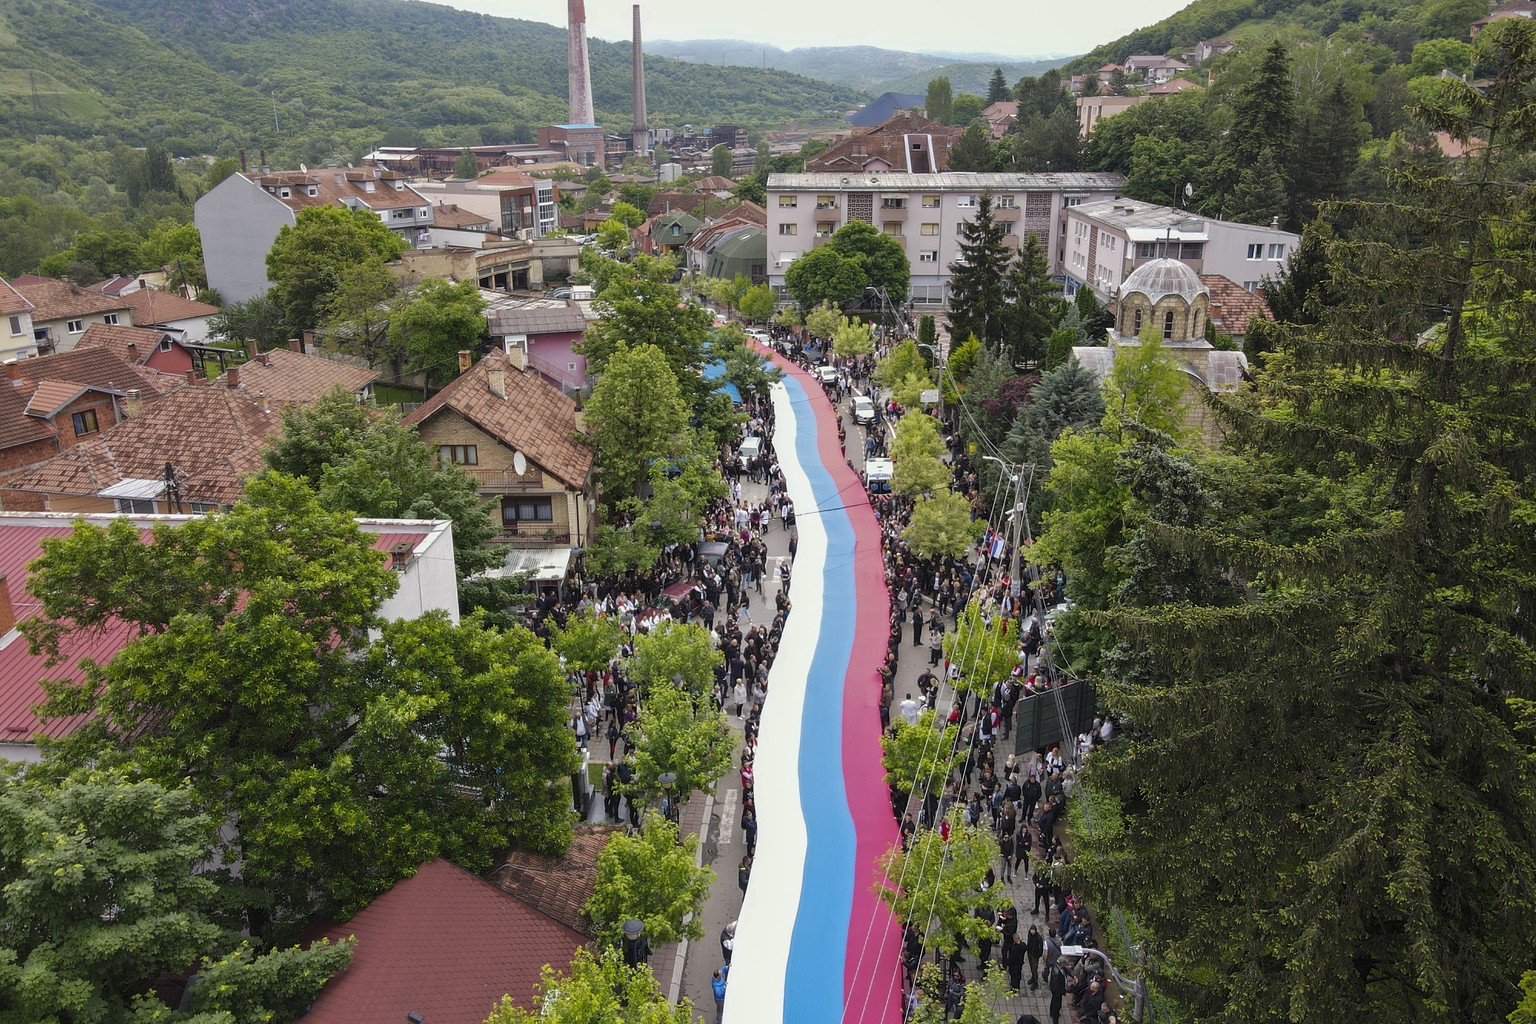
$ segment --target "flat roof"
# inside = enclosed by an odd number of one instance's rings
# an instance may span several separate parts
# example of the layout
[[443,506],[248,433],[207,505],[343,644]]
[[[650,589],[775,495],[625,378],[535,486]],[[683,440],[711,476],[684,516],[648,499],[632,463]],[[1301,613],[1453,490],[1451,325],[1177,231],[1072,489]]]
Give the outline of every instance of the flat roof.
[[[1290,238],[1298,237],[1292,233],[1266,225],[1257,225],[1234,221],[1221,221],[1196,215],[1189,211],[1123,198],[1085,203],[1068,209],[1068,215],[1080,217],[1095,223],[1124,230],[1131,241],[1159,241],[1166,237],[1172,240],[1209,241],[1209,224],[1220,223],[1247,231],[1260,231]],[[1167,234],[1167,228],[1178,223],[1184,226]]]
[[982,173],[964,172],[916,173],[896,172],[822,173],[771,174],[768,180],[767,190],[886,191],[958,191],[975,192],[989,188],[995,191],[1118,191],[1124,186],[1125,177],[1119,173],[1098,172]]

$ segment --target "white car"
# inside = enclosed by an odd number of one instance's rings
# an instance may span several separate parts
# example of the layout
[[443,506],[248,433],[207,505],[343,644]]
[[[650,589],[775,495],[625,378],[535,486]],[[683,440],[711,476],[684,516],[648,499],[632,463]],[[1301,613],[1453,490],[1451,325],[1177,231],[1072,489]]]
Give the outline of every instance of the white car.
[[750,329],[745,332],[747,336],[765,345],[771,345],[772,339],[768,332],[758,329]]
[[870,398],[863,395],[855,396],[853,404],[853,418],[856,424],[867,426],[874,424],[876,417],[876,413],[874,405]]
[[819,380],[825,385],[831,385],[836,383],[838,379],[838,372],[836,367],[828,365],[822,365],[817,368],[816,373]]

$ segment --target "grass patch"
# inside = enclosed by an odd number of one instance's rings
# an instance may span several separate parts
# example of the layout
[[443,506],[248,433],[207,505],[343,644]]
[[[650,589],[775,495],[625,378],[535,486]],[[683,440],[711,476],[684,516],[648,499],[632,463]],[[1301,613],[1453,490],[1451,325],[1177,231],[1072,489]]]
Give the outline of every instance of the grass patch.
[[389,385],[375,384],[373,388],[376,403],[381,406],[397,406],[405,404],[414,404],[423,402],[423,394],[421,389]]

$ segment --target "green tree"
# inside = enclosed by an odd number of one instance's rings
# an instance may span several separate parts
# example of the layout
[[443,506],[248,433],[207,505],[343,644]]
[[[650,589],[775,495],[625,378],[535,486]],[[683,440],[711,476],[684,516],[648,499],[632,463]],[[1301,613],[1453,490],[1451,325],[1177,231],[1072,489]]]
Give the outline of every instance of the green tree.
[[937,828],[920,830],[904,853],[898,844],[882,855],[876,874],[875,892],[898,919],[915,924],[923,936],[925,948],[935,949],[946,955],[956,952],[961,941],[971,942],[996,935],[992,925],[975,915],[983,907],[1001,911],[1010,900],[1000,885],[985,889],[981,883],[998,858],[997,842],[985,827],[965,824],[957,808],[950,813],[948,841]]
[[970,125],[978,121],[986,104],[982,97],[971,94],[961,94],[954,97],[951,109],[951,122],[956,125]]
[[[218,830],[189,789],[133,779],[128,772],[104,768],[52,781],[33,768],[33,778],[11,765],[0,793],[0,877],[4,877],[6,899],[0,903],[0,1019],[32,1022],[181,1020],[153,999],[158,978],[201,960],[221,985],[229,974],[215,962],[236,945],[229,931],[215,920],[219,899],[217,883],[198,872]],[[193,1011],[230,1014],[196,1018],[244,1023],[293,1017],[311,1000],[327,979],[350,960],[351,944],[321,945],[260,955],[241,945],[240,957],[265,975],[236,1001],[217,987],[197,993]]]
[[211,163],[205,176],[203,189],[205,193],[211,190],[226,179],[240,170],[239,160],[233,157],[221,157]]
[[891,348],[887,355],[877,361],[873,378],[880,387],[893,388],[910,376],[915,375],[927,377],[928,369],[923,353],[913,341],[909,339],[900,342]]
[[724,663],[723,653],[713,645],[710,631],[699,625],[669,621],[662,623],[645,635],[635,639],[633,656],[628,661],[628,676],[648,694],[660,688],[681,685],[696,704],[702,707],[710,695],[716,668]]
[[824,301],[809,311],[805,317],[805,326],[813,337],[824,339],[834,338],[843,321],[841,314],[829,301]]
[[1361,105],[1341,80],[1333,88],[1309,117],[1298,127],[1296,155],[1293,162],[1293,184],[1290,197],[1290,223],[1297,224],[1313,218],[1317,203],[1342,196],[1359,162],[1360,147],[1365,126]]
[[1258,154],[1256,162],[1242,171],[1230,197],[1223,205],[1224,214],[1240,222],[1255,224],[1267,224],[1280,215],[1287,202],[1286,186],[1271,149],[1266,148]]
[[953,100],[953,93],[950,80],[946,77],[939,77],[929,81],[926,88],[924,109],[928,118],[941,124],[950,124]]
[[1126,423],[1135,422],[1172,437],[1180,437],[1187,433],[1183,420],[1184,410],[1185,376],[1168,350],[1163,347],[1160,330],[1149,324],[1143,331],[1138,344],[1121,347],[1103,387],[1106,408],[1113,417],[1106,425],[1113,432]]
[[262,351],[282,344],[286,339],[296,333],[289,321],[281,303],[274,292],[270,290],[245,301],[227,305],[208,319],[210,333],[231,342],[254,342]]
[[729,766],[735,743],[735,734],[724,715],[707,700],[702,707],[668,680],[665,685],[653,687],[645,692],[635,727],[639,734],[634,753],[634,779],[628,790],[631,795],[655,798],[663,794],[658,777],[667,771],[676,774],[676,800],[686,802],[696,790],[712,793],[716,782]]
[[629,228],[620,220],[611,216],[600,224],[596,233],[596,244],[604,251],[615,254],[622,253],[630,247],[631,237]]
[[908,526],[902,536],[914,553],[920,558],[946,557],[955,558],[963,556],[984,529],[984,524],[972,518],[970,504],[963,496],[947,490],[932,497],[919,498],[915,504]]
[[[841,308],[851,305],[862,297],[867,279],[857,260],[844,255],[830,245],[822,245],[795,259],[786,273],[786,287],[802,308],[808,311],[825,304],[836,308],[839,316]],[[814,314],[807,312],[807,321]]]
[[917,336],[916,340],[922,345],[926,345],[937,348],[937,329],[935,319],[931,314],[924,314],[919,319]]
[[452,283],[442,278],[431,278],[421,283],[391,309],[388,331],[389,343],[405,354],[407,369],[426,374],[428,381],[440,385],[453,379],[458,374],[458,352],[476,349],[486,334],[485,302],[473,280]]
[[906,300],[910,284],[911,267],[901,243],[877,229],[874,225],[861,221],[852,221],[836,231],[824,248],[830,248],[857,263],[865,278],[865,285],[883,289],[888,303],[898,306]]
[[708,391],[698,372],[714,324],[709,311],[683,302],[680,290],[671,283],[676,268],[671,258],[640,255],[628,264],[608,261],[595,306],[602,318],[589,325],[579,348],[588,360],[589,372],[601,375],[621,342],[635,348],[650,344],[663,354],[682,392],[691,401],[701,400]]
[[703,939],[702,910],[716,876],[712,868],[695,864],[700,837],[693,834],[680,835],[678,825],[653,812],[645,814],[641,834],[613,833],[597,861],[597,876],[592,896],[584,907],[599,943],[612,950],[622,942],[622,925],[629,918],[644,922],[644,934],[653,946],[688,939],[695,941]]
[[1018,664],[1019,639],[1018,620],[1010,616],[994,615],[987,621],[979,600],[973,598],[957,618],[955,630],[945,632],[943,643],[946,658],[960,670],[960,678],[956,683],[957,687],[990,693],[992,684],[1002,679]]
[[841,324],[833,336],[833,352],[839,356],[847,358],[868,355],[874,351],[874,339],[870,324],[849,318],[843,318]]
[[771,288],[766,284],[758,284],[750,287],[742,294],[737,307],[740,314],[750,322],[765,321],[773,315],[776,304],[776,300]]
[[398,372],[404,370],[404,351],[389,340],[391,303],[398,295],[398,285],[385,266],[377,261],[366,261],[341,269],[335,288],[326,301],[319,333],[327,343],[339,349],[388,366]]
[[617,655],[620,645],[627,638],[623,627],[614,619],[591,613],[568,616],[567,623],[554,634],[554,648],[570,669],[583,672],[605,670]]
[[986,101],[988,105],[1013,99],[1013,94],[1007,83],[1000,67],[995,69],[989,81]]
[[897,424],[892,445],[892,456],[894,463],[892,490],[904,496],[913,497],[947,488],[952,476],[950,468],[943,458],[947,450],[933,417],[920,412],[912,412],[902,417]]
[[643,210],[627,202],[621,201],[614,204],[610,216],[628,228],[637,228],[645,221],[646,216]]
[[466,146],[461,151],[456,158],[454,174],[456,178],[473,180],[478,177],[479,171],[477,158],[470,148]]
[[995,158],[988,130],[974,122],[967,126],[950,150],[946,166],[947,171],[968,172],[990,172],[995,170]]
[[1234,118],[1227,139],[1227,150],[1235,168],[1252,167],[1266,149],[1274,153],[1288,152],[1295,123],[1295,102],[1289,54],[1283,42],[1277,39],[1265,49],[1255,77],[1238,90],[1233,99],[1233,109],[1241,111],[1241,116]]
[[[1194,1019],[1234,1019],[1284,1008],[1295,1021],[1502,1021],[1514,1000],[1513,981],[1536,960],[1536,938],[1527,926],[1536,905],[1536,790],[1530,785],[1533,615],[1519,553],[1532,546],[1530,473],[1536,438],[1529,412],[1528,295],[1536,281],[1528,220],[1532,187],[1498,173],[1505,149],[1527,150],[1536,137],[1528,86],[1536,77],[1536,26],[1509,18],[1478,34],[1479,64],[1497,69],[1483,91],[1458,82],[1420,112],[1426,127],[1487,144],[1464,169],[1404,171],[1393,203],[1336,210],[1361,233],[1333,245],[1335,301],[1318,322],[1279,330],[1251,395],[1234,404],[1230,439],[1277,499],[1303,492],[1314,507],[1279,521],[1230,514],[1255,507],[1220,473],[1200,479],[1213,501],[1175,518],[1146,503],[1157,528],[1144,532],[1134,568],[1141,578],[1217,579],[1223,589],[1132,590],[1106,624],[1124,639],[1104,694],[1110,709],[1137,722],[1136,735],[1090,760],[1084,782],[1125,799],[1125,826],[1113,850],[1078,858],[1074,878],[1091,896],[1110,887],[1149,932],[1160,983]],[[1257,714],[1270,715],[1270,729],[1243,733],[1240,751],[1217,740]],[[1205,896],[1187,899],[1190,878],[1200,878]],[[1241,907],[1211,894],[1243,891]]]
[[588,401],[586,413],[587,432],[596,451],[605,501],[614,502],[636,495],[640,483],[649,478],[652,463],[685,449],[688,414],[676,377],[661,350],[646,343],[633,348],[620,341]]
[[283,309],[286,320],[295,329],[306,329],[317,325],[344,268],[372,260],[388,263],[398,258],[406,245],[369,210],[348,210],[338,206],[316,206],[298,211],[293,224],[282,227],[266,257],[267,278],[273,282],[272,296]]
[[984,190],[978,198],[976,216],[961,229],[960,258],[948,268],[951,275],[951,296],[948,320],[950,337],[976,336],[985,345],[997,345],[1004,334],[1006,296],[1005,281],[1012,254],[1004,243],[1004,225],[993,218],[993,196]]
[[1520,1003],[1507,1017],[1509,1024],[1536,1024],[1536,971],[1526,971],[1521,979],[1520,986],[1522,997]]
[[729,177],[733,168],[733,155],[730,148],[722,144],[714,146],[710,153],[712,175],[723,177]]
[[685,998],[674,1006],[668,1001],[647,964],[628,968],[618,949],[609,949],[597,954],[585,946],[576,950],[568,971],[562,973],[547,964],[530,1001],[533,1011],[521,1009],[508,994],[492,1012],[484,1024],[589,1024],[599,1021],[609,1024],[693,1024],[693,1004]]
[[959,726],[945,724],[941,730],[936,715],[930,708],[920,712],[916,723],[910,724],[903,719],[896,720],[890,731],[882,736],[882,763],[886,771],[885,781],[898,792],[922,796],[942,789],[957,759]]
[[1043,357],[1047,338],[1062,314],[1065,303],[1060,297],[1061,287],[1052,279],[1050,263],[1038,236],[1031,231],[1025,237],[1023,246],[1008,272],[1004,285],[1005,300],[1008,304],[1002,318],[1002,340],[1013,361],[1040,361]]

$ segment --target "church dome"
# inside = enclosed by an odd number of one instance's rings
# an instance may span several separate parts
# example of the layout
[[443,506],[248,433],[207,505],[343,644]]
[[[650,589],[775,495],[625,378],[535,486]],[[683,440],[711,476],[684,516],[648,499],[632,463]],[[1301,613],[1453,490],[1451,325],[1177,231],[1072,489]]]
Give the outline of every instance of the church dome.
[[1200,280],[1195,271],[1185,264],[1170,258],[1158,258],[1140,266],[1124,281],[1120,293],[1122,297],[1134,293],[1144,294],[1154,305],[1166,296],[1177,295],[1187,303],[1192,303],[1199,294],[1209,295],[1209,290]]

